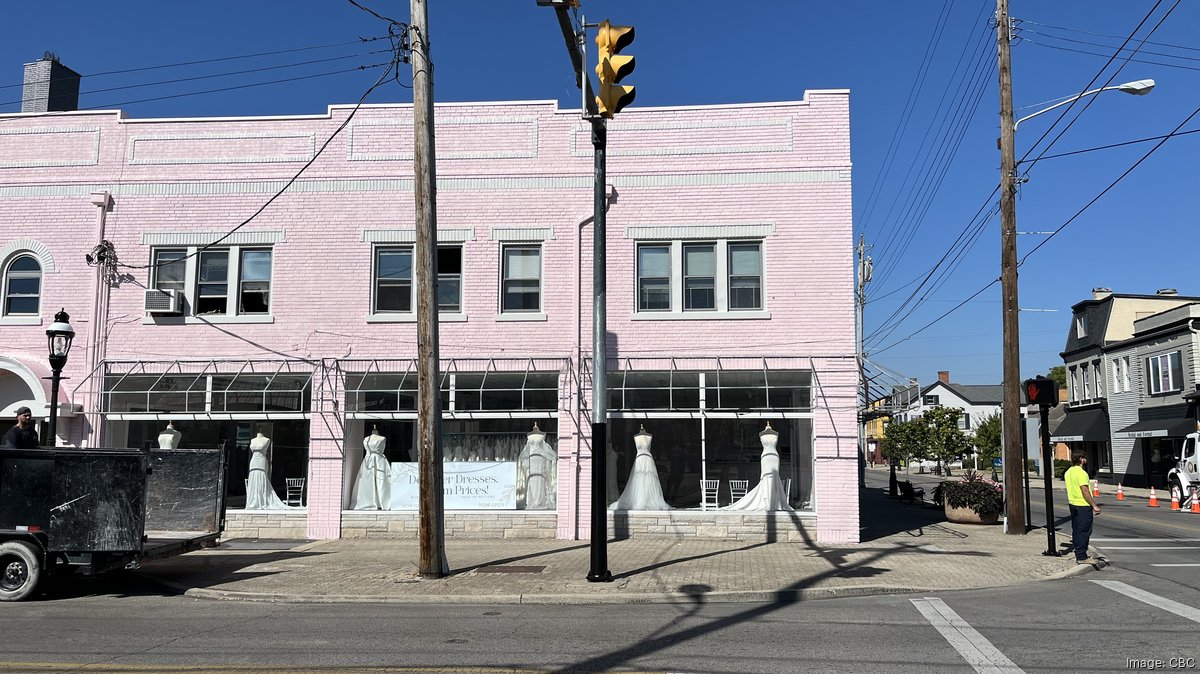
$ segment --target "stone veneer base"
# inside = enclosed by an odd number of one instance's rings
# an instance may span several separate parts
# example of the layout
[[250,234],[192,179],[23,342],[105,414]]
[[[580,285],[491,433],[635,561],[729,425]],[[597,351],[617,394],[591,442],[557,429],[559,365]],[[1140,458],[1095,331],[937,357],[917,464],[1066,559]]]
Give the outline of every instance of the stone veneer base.
[[[674,510],[657,512],[610,512],[608,532],[611,538],[687,538],[755,542],[810,542],[816,539],[816,514],[811,512],[734,512]],[[450,538],[489,539],[555,538],[557,523],[556,513],[478,511],[458,512],[446,512],[445,537]],[[228,511],[223,538],[307,539],[307,514],[302,512],[256,511]],[[343,511],[341,538],[418,538],[418,513],[414,511],[394,512]]]

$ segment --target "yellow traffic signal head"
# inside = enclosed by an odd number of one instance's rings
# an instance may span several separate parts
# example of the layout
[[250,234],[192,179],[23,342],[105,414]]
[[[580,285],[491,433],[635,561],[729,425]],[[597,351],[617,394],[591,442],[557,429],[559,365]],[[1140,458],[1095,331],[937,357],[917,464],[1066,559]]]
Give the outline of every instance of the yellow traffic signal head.
[[635,34],[633,26],[614,26],[607,19],[599,25],[596,41],[599,48],[599,57],[596,69],[600,84],[600,90],[596,100],[600,114],[610,118],[635,99],[635,90],[634,86],[618,86],[617,83],[634,70],[636,64],[634,56],[619,54],[620,50],[632,43]]

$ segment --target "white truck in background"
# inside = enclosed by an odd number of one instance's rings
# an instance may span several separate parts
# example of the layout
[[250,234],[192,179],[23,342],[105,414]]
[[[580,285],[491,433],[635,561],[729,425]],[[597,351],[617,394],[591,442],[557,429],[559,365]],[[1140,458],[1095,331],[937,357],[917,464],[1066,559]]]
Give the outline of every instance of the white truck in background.
[[1176,465],[1167,472],[1167,483],[1173,498],[1177,498],[1185,510],[1191,505],[1200,489],[1200,471],[1198,471],[1198,461],[1197,448],[1200,443],[1200,432],[1194,432],[1187,435],[1182,450],[1180,458]]

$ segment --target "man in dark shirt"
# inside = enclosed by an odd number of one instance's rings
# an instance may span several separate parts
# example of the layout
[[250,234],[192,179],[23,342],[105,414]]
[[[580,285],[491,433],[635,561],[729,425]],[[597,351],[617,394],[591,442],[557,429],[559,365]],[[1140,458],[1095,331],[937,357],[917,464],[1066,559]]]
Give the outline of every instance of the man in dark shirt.
[[38,449],[39,443],[30,408],[23,406],[16,410],[16,424],[5,434],[3,447],[13,449]]

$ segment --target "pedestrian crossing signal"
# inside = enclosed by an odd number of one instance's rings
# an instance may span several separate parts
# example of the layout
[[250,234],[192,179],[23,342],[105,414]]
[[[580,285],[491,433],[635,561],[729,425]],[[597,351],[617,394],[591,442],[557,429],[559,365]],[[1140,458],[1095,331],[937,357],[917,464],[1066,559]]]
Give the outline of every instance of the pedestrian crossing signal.
[[1040,377],[1026,380],[1025,387],[1027,398],[1030,404],[1046,406],[1054,406],[1058,404],[1058,386],[1056,381],[1052,379]]

